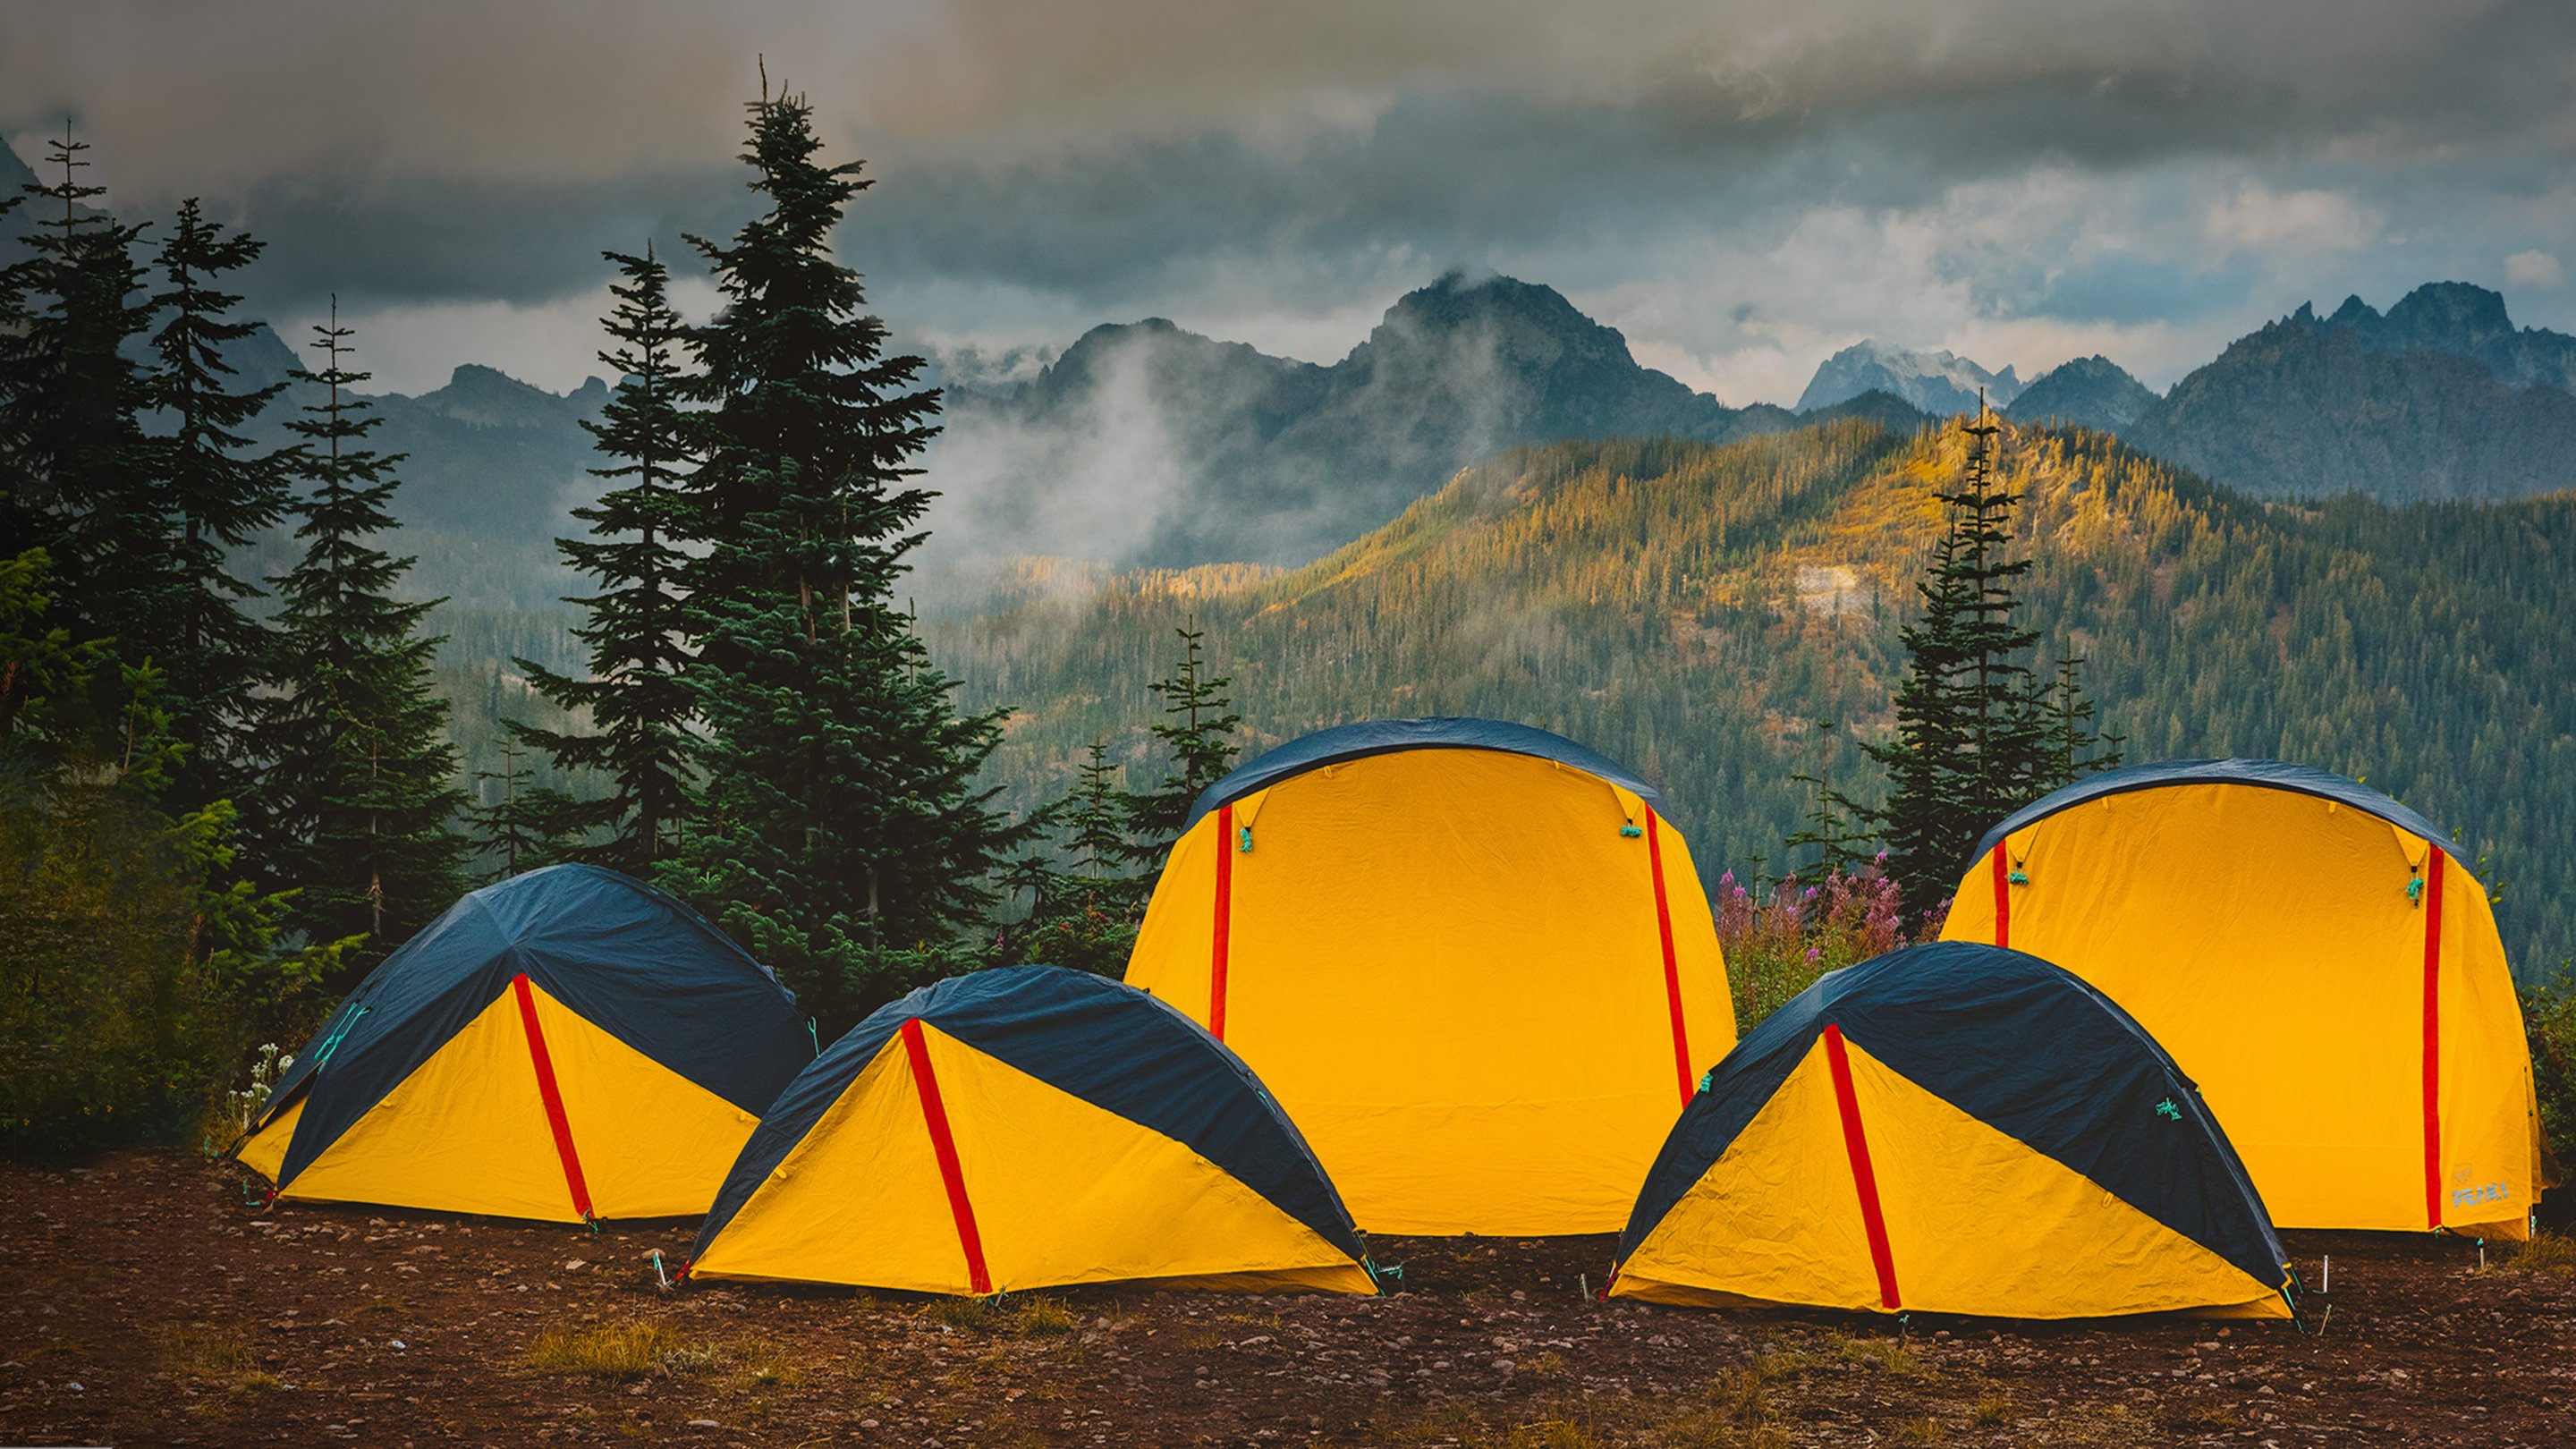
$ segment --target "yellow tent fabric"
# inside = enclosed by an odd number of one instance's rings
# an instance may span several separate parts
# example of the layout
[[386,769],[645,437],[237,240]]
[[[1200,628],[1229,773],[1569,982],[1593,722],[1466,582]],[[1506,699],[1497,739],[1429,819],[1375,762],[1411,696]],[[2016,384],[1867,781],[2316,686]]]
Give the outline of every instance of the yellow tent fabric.
[[1176,1287],[1374,1293],[1363,1252],[1327,1179],[1238,1058],[1172,1010],[1114,982],[1057,967],[987,971],[939,984],[880,1011],[823,1054],[784,1094],[720,1192],[687,1270],[690,1277],[837,1283],[974,1296],[1070,1284],[1145,1279]]
[[2182,1080],[2134,1025],[2073,978],[2029,956],[1977,947],[1933,946],[1904,950],[1829,976],[1761,1026],[1716,1071],[1660,1156],[1623,1240],[1612,1295],[1703,1308],[1782,1304],[1877,1312],[1921,1311],[2045,1319],[2179,1311],[2209,1316],[2287,1317],[2285,1258],[2253,1194]]
[[1943,936],[2030,950],[2075,972],[2128,1010],[2195,1076],[2281,1227],[2447,1231],[2520,1240],[2542,1183],[2539,1119],[2523,1022],[2486,892],[2433,826],[2395,802],[2339,776],[2271,762],[2183,762],[2109,774],[2038,803],[1988,837],[1953,901]]
[[[279,1196],[294,1200],[354,1202],[566,1222],[581,1221],[531,1054],[526,1024],[515,992],[504,993],[281,1187]],[[540,989],[529,990],[593,1217],[693,1216],[704,1211],[758,1118],[655,1062],[587,1022]],[[238,1157],[274,1180],[302,1113],[301,1101],[246,1141]]]
[[687,907],[643,883],[591,866],[562,866],[530,873],[471,894],[379,965],[293,1060],[236,1154],[290,1199],[368,1203],[557,1221],[703,1215],[761,1113],[813,1054],[812,1038],[791,997],[766,971]]
[[[1552,735],[1479,721],[1411,721],[1347,727],[1283,747],[1216,785],[1166,861],[1126,977],[1207,1026],[1253,1064],[1310,1141],[1364,1229],[1390,1233],[1552,1234],[1612,1231],[1624,1218],[1646,1166],[1701,1074],[1733,1045],[1735,1026],[1721,949],[1687,845],[1624,771]],[[1353,730],[1368,753],[1340,755],[1333,741]]]

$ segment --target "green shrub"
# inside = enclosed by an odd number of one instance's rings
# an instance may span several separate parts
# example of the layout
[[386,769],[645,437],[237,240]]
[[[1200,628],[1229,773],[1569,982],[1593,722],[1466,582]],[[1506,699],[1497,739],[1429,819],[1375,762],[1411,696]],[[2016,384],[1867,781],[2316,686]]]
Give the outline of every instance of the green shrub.
[[286,899],[231,880],[233,809],[225,800],[174,817],[159,802],[182,751],[171,743],[157,669],[119,665],[95,647],[69,646],[62,631],[43,626],[45,557],[39,551],[0,561],[0,1156],[66,1157],[128,1142],[189,1139],[214,1114],[255,1030],[280,1018],[343,947],[283,951],[278,939]]

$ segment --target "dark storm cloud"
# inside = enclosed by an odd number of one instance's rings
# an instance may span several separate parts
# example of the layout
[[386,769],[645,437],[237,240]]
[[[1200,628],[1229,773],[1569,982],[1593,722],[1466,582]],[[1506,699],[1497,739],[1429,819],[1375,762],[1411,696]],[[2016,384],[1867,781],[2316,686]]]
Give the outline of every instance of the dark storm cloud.
[[[681,3],[297,0],[227,7],[23,0],[0,12],[0,126],[18,135],[74,113],[123,205],[152,210],[203,192],[273,241],[257,287],[263,306],[309,309],[326,289],[384,304],[560,303],[598,288],[597,251],[740,218],[739,104],[758,85],[755,56],[810,95],[839,154],[867,156],[882,185],[858,206],[846,244],[901,321],[993,341],[1038,341],[1079,322],[1160,310],[1287,329],[1459,263],[1535,268],[1666,349],[1709,359],[1757,343],[1793,361],[1883,314],[1922,345],[2043,318],[2124,328],[2273,306],[2308,279],[2371,287],[2441,266],[2481,279],[2566,230],[2576,137],[2576,7],[2561,0],[1855,0],[1569,6],[1542,0],[1211,6],[1184,0]],[[1980,226],[1997,205],[2026,218],[2019,232]]]
[[345,302],[371,306],[469,297],[533,304],[592,286],[603,273],[602,251],[639,252],[650,240],[667,259],[686,255],[683,233],[723,235],[755,212],[756,203],[733,168],[569,184],[485,183],[446,177],[409,182],[381,179],[335,184],[292,178],[270,178],[220,210],[271,243],[253,284],[271,289],[257,300],[292,306],[308,299],[296,289],[335,289]]

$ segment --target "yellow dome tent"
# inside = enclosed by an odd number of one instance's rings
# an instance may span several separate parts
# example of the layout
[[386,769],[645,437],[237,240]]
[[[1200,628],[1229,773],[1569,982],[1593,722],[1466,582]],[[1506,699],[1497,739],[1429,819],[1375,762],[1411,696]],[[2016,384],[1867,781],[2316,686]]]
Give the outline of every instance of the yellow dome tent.
[[290,1199],[344,1201],[557,1221],[701,1215],[762,1112],[814,1054],[811,1032],[790,994],[755,960],[687,906],[643,883],[596,866],[564,865],[531,872],[471,893],[378,965],[324,1024],[272,1091],[236,1155]]
[[2524,1024],[2486,893],[2437,828],[2405,806],[2339,775],[2276,761],[2177,761],[2102,774],[2045,797],[1987,833],[1950,909],[1943,936],[2028,950],[2074,971],[2133,1014],[2197,1079],[2280,1227],[2450,1231],[2520,1240],[2542,1181],[2541,1138]]
[[725,1181],[686,1268],[690,1277],[838,1283],[973,1296],[1067,1284],[1149,1279],[1170,1287],[1374,1293],[1362,1246],[1328,1178],[1246,1066],[1194,1023],[1142,993],[1086,972],[1042,966],[986,970],[943,981],[880,1009],[825,1051],[779,1098]]
[[1308,1138],[1362,1227],[1373,1233],[1559,1234],[1616,1230],[1661,1139],[1707,1069],[1733,1044],[1735,1021],[1709,907],[1681,836],[1658,817],[1656,792],[1619,766],[1552,733],[1481,719],[1362,722],[1305,736],[1244,765],[1203,793],[1160,875],[1126,978],[1204,1024],[1255,1068]]
[[1621,1242],[1611,1295],[1693,1306],[1785,1304],[1895,1313],[1916,1311],[2046,1319],[2173,1311],[2230,1317],[2290,1317],[2288,1260],[2240,1163],[2174,1060],[2103,995],[2063,970],[2023,953],[1960,942],[1905,948],[1826,975],[1747,1035],[1685,1112],[1647,1178]]

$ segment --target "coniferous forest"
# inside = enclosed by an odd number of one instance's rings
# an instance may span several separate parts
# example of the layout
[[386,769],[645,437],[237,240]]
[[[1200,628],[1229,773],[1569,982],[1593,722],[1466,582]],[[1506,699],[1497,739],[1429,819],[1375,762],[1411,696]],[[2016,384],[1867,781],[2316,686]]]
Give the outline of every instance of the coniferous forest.
[[[75,135],[55,144],[52,182],[0,201],[27,254],[0,279],[0,917],[12,943],[0,1024],[0,1149],[54,1154],[137,1137],[215,1136],[224,1094],[466,888],[555,861],[607,864],[680,894],[781,974],[827,1037],[899,992],[954,972],[1025,960],[1120,971],[1156,867],[1197,794],[1241,758],[1315,727],[1373,716],[1482,713],[1548,727],[1629,763],[1664,789],[1722,912],[1743,929],[1790,877],[1859,902],[1832,941],[1787,953],[1806,973],[1927,928],[1976,835],[2019,803],[2121,759],[2269,755],[2354,774],[2457,830],[2474,849],[2525,982],[2549,981],[2576,951],[2576,721],[2576,624],[2564,591],[2576,499],[2408,506],[2253,502],[2085,430],[1980,421],[1904,430],[1858,416],[1725,444],[1641,439],[1524,447],[1475,465],[1385,527],[1310,565],[1116,573],[1030,561],[979,607],[920,616],[904,587],[931,497],[920,476],[942,401],[877,317],[834,236],[871,183],[825,150],[800,96],[752,102],[745,162],[757,217],[691,248],[722,300],[703,323],[673,307],[670,265],[645,246],[612,254],[611,392],[590,428],[601,490],[557,548],[586,585],[550,614],[460,610],[413,590],[396,509],[406,459],[376,444],[363,338],[332,319],[310,337],[290,444],[253,445],[243,431],[279,391],[239,382],[222,351],[253,328],[232,288],[263,247],[187,203],[170,219],[112,216]],[[1747,1019],[1798,983],[1748,970]]]

